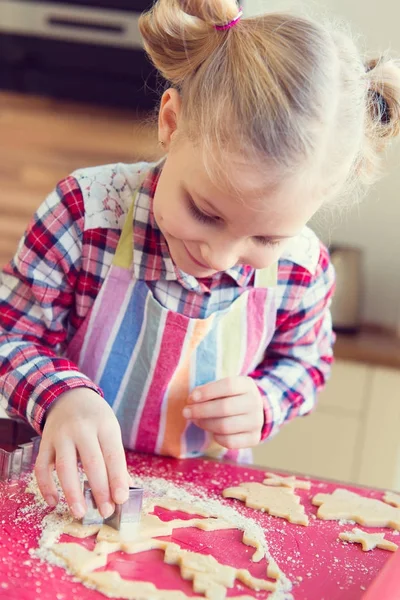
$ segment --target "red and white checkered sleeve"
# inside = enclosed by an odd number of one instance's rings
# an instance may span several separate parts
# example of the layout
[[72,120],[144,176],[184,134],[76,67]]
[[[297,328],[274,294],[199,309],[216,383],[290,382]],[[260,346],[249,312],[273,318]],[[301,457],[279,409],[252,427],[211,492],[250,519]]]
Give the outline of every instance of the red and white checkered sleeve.
[[61,182],[41,206],[31,221],[12,260],[2,271],[0,282],[0,398],[9,415],[25,418],[39,433],[43,427],[46,411],[55,399],[65,391],[78,387],[88,387],[101,394],[100,389],[83,374],[79,370],[77,366],[61,355],[66,343],[68,326],[75,301],[76,286],[81,266],[84,217],[84,204],[81,191],[75,179],[70,177]]
[[314,274],[290,261],[281,261],[279,269],[279,285],[284,287],[277,315],[276,331],[265,353],[264,359],[257,369],[250,375],[256,382],[264,398],[264,425],[261,439],[263,440],[276,434],[283,423],[297,416],[302,416],[312,411],[315,405],[317,392],[322,389],[330,373],[333,356],[334,335],[329,307],[334,288],[335,275],[327,250],[321,243],[318,264]]

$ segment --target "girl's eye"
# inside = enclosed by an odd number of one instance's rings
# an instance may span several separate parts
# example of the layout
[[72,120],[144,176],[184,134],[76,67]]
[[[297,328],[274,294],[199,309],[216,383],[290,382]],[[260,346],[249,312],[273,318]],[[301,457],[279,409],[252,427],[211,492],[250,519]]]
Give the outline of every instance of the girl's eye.
[[201,223],[206,224],[214,224],[219,222],[221,218],[211,216],[204,213],[195,205],[191,199],[188,199],[188,207],[191,214],[195,219]]
[[263,246],[276,247],[280,244],[280,240],[276,240],[264,237],[253,237],[254,241],[258,244]]

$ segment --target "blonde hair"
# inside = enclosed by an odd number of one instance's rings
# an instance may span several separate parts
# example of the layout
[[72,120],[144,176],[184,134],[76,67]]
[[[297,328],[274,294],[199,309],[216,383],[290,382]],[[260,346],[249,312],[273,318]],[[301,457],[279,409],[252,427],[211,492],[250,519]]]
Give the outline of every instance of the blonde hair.
[[359,184],[371,183],[379,175],[380,155],[388,140],[400,133],[400,69],[395,61],[385,57],[364,62],[350,36],[329,26],[301,16],[275,13],[243,19],[228,31],[215,30],[215,25],[223,24],[237,17],[238,7],[235,0],[158,0],[152,9],[142,15],[139,24],[147,53],[163,77],[180,92],[182,100],[182,120],[187,135],[193,140],[201,141],[207,156],[242,154],[245,159],[275,166],[276,177],[303,177],[328,200]]

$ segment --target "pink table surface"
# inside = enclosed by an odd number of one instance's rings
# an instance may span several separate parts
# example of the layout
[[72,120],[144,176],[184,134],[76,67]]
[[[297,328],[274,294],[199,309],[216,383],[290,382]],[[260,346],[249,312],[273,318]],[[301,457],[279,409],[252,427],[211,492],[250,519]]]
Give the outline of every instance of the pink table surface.
[[[245,481],[263,481],[265,469],[197,459],[180,460],[128,453],[128,462],[133,472],[143,476],[161,477],[176,484],[200,490],[212,497],[237,508],[239,512],[256,520],[264,530],[272,555],[294,585],[292,593],[295,600],[360,600],[393,553],[378,549],[364,553],[359,545],[345,544],[337,540],[340,532],[352,529],[352,525],[332,521],[326,522],[315,518],[317,507],[312,506],[311,499],[317,492],[329,493],[339,486],[372,498],[382,499],[382,491],[343,485],[336,483],[311,479],[311,491],[297,489],[310,519],[309,527],[299,526],[248,508],[236,500],[222,500],[220,494],[224,488]],[[25,493],[25,484],[11,486],[1,481],[0,486],[0,599],[8,600],[100,600],[105,598],[99,592],[87,589],[60,568],[30,557],[29,550],[36,547],[40,534],[40,522],[50,509],[29,512],[27,516],[22,509],[32,503],[32,496]],[[253,550],[241,544],[241,532],[236,530],[205,532],[191,528],[175,530],[170,539],[188,550],[210,553],[223,563],[242,568],[248,568],[254,576],[265,577],[266,561],[255,564],[250,560]],[[191,584],[181,579],[178,567],[164,564],[162,551],[152,551],[130,556],[119,553],[110,555],[107,569],[116,569],[127,579],[152,581],[157,587],[165,589],[180,589],[190,596],[194,595]],[[251,592],[246,586],[239,584],[227,593],[229,598],[246,593],[259,599],[269,598],[267,592]],[[368,532],[385,531],[387,539],[400,543],[400,536],[391,530],[370,528]],[[94,537],[82,542],[89,548],[94,546]],[[158,509],[159,516],[166,519],[166,512]],[[64,535],[60,541],[77,541]],[[396,587],[400,589],[400,570]],[[384,600],[393,600],[390,596],[385,596]]]

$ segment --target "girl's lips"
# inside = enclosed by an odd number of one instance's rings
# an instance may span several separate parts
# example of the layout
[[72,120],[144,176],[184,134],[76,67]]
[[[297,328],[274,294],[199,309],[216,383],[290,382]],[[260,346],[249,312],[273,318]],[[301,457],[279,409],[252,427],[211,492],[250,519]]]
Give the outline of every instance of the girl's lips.
[[184,243],[184,246],[191,260],[197,265],[205,269],[210,270],[210,268],[209,266],[205,264],[200,262],[196,259],[194,257],[190,252]]

